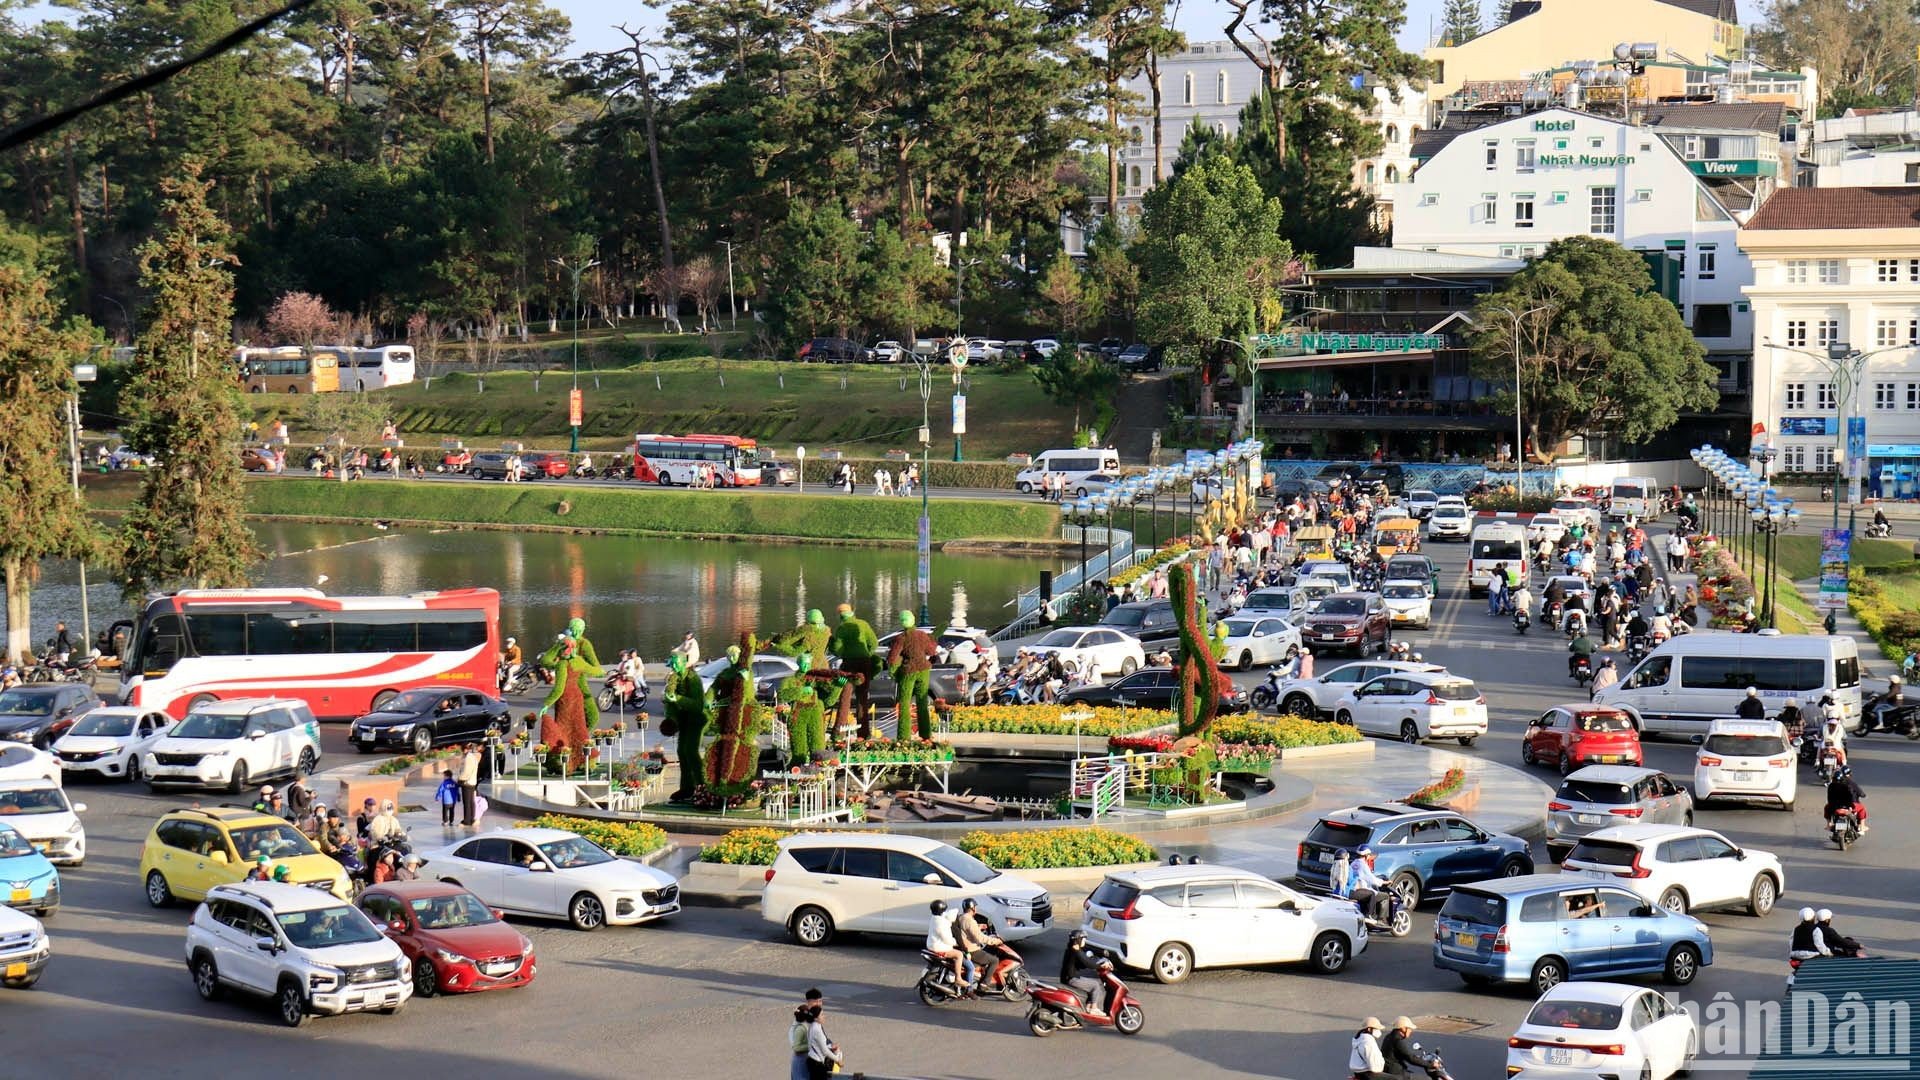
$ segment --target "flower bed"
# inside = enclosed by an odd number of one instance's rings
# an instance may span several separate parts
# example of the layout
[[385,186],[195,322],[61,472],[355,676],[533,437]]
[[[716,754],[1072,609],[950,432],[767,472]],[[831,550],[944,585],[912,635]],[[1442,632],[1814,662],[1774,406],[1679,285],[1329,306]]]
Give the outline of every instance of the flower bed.
[[[1017,705],[1013,706],[968,706],[952,709],[948,724],[949,732],[1039,735],[1076,735],[1076,722],[1062,719],[1063,714],[1078,711],[1073,706],[1053,705]],[[1173,723],[1172,713],[1164,710],[1126,710],[1097,705],[1091,709],[1092,718],[1082,721],[1078,727],[1079,733],[1096,737],[1137,732]]]
[[374,767],[371,771],[374,775],[395,775],[408,772],[420,766],[449,759],[458,758],[462,752],[453,747],[441,750],[435,750],[423,755],[402,755],[394,757]]
[[837,754],[838,760],[850,764],[910,764],[950,762],[956,757],[953,746],[932,740],[912,739],[893,740],[879,739],[855,739]]
[[1466,773],[1462,768],[1453,767],[1446,770],[1441,779],[1429,784],[1404,798],[1402,802],[1412,805],[1440,805],[1462,793],[1466,787]]
[[668,847],[669,841],[664,830],[652,824],[637,822],[613,822],[554,814],[544,814],[530,822],[522,822],[517,827],[549,828],[572,832],[595,843],[617,856],[641,857]]
[[1124,586],[1163,566],[1176,561],[1187,554],[1191,547],[1184,541],[1176,541],[1160,548],[1151,556],[1111,575],[1109,582],[1115,589]]
[[1108,866],[1152,861],[1157,857],[1154,847],[1135,837],[1103,828],[1065,828],[1061,829],[1008,832],[976,831],[967,833],[959,841],[959,848],[992,867],[1007,870]]
[[758,827],[730,831],[712,843],[701,847],[699,861],[735,865],[771,866],[778,854],[778,845],[781,840],[793,834],[770,828]]
[[[1208,731],[1210,739],[1219,757],[1248,759],[1264,757],[1270,762],[1274,754],[1285,749],[1361,742],[1363,738],[1350,726],[1321,723],[1292,716],[1268,718],[1252,714],[1236,714],[1217,719]],[[1176,739],[1171,733],[1113,735],[1108,738],[1108,749],[1113,752],[1169,752]]]
[[1711,626],[1723,628],[1741,625],[1745,614],[1751,610],[1755,594],[1752,582],[1740,568],[1733,555],[1719,540],[1708,534],[1696,538],[1692,566],[1698,578],[1701,602],[1709,608]]

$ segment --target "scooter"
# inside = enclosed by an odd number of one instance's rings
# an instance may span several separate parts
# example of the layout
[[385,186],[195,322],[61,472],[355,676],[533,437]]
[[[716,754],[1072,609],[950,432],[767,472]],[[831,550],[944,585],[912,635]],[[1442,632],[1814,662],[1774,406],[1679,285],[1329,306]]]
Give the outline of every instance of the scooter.
[[1626,642],[1629,665],[1636,664],[1647,656],[1651,648],[1649,635],[1630,635]]
[[1592,661],[1589,655],[1575,655],[1573,677],[1577,684],[1586,685],[1592,681],[1593,675]]
[[595,700],[599,708],[604,711],[619,709],[635,712],[641,711],[648,700],[650,689],[645,683],[638,684],[616,669],[609,672],[602,689],[598,693]]
[[515,665],[499,664],[497,668],[497,677],[501,694],[506,695],[524,693],[533,686],[533,678],[525,663]]
[[1387,905],[1387,912],[1384,919],[1373,917],[1370,911],[1362,911],[1362,920],[1370,931],[1398,938],[1406,937],[1410,933],[1412,912],[1404,896],[1398,889],[1388,888],[1383,890]]
[[1086,1004],[1075,990],[1037,981],[1032,982],[1028,992],[1032,1003],[1027,1016],[1028,1029],[1037,1037],[1046,1037],[1058,1030],[1074,1030],[1086,1027],[1113,1027],[1125,1035],[1138,1035],[1145,1027],[1144,1009],[1114,973],[1111,963],[1103,963],[1099,970],[1104,989],[1111,1000],[1111,1012],[1102,1011]]
[[1891,536],[1892,531],[1890,523],[1875,522],[1869,525],[1865,531],[1866,535],[1871,538],[1885,538]]
[[1846,807],[1835,812],[1828,824],[1829,838],[1844,852],[1861,837],[1860,824],[1855,810],[1851,807]]
[[[1440,1052],[1436,1049],[1424,1054],[1422,1065],[1430,1080],[1453,1080],[1452,1076],[1446,1067]],[[1423,1049],[1420,1043],[1414,1042],[1411,1047],[1417,1055],[1423,1053]]]
[[1277,707],[1279,696],[1280,672],[1276,669],[1270,669],[1264,682],[1254,688],[1250,693],[1250,703],[1256,711],[1272,711]]
[[1904,703],[1888,712],[1883,719],[1875,718],[1872,708],[1863,708],[1860,720],[1852,729],[1851,735],[1862,738],[1874,732],[1885,732],[1891,734],[1902,734],[1911,741],[1920,739],[1920,708],[1920,704]]
[[1516,633],[1522,635],[1526,634],[1530,626],[1530,615],[1524,607],[1516,607],[1512,620]]
[[1818,750],[1818,759],[1815,770],[1817,779],[1823,786],[1831,782],[1838,771],[1839,765],[1839,758],[1838,753],[1833,747],[1823,746]]
[[[921,953],[925,967],[916,988],[921,1001],[929,1007],[937,1007],[960,997],[962,991],[955,986],[951,958],[942,958],[924,949]],[[997,958],[990,958],[980,966],[982,974],[970,988],[978,996],[999,995],[1004,1001],[1017,1002],[1029,997],[1032,980],[1022,961],[1010,947],[1003,945],[1014,957],[1014,966],[1008,969],[998,987],[987,985],[986,975],[998,962]]]

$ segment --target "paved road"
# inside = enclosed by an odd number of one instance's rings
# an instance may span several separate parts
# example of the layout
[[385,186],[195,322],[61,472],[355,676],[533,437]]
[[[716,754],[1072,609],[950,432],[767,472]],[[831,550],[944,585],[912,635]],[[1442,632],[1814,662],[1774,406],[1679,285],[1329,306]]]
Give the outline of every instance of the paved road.
[[[179,958],[186,910],[151,911],[141,897],[135,873],[139,843],[160,810],[179,801],[106,785],[74,785],[86,803],[92,854],[86,868],[66,874],[68,906],[51,921],[58,956],[38,989],[0,995],[8,1033],[35,1033],[7,1041],[0,1076],[233,1075],[265,1068],[278,1075],[335,1077],[373,1071],[530,1078],[603,1076],[626,1062],[651,1075],[709,1078],[785,1075],[783,1041],[789,1005],[808,984],[828,992],[831,1031],[849,1051],[849,1065],[895,1076],[1100,1078],[1144,1076],[1332,1078],[1343,1074],[1348,1032],[1359,1015],[1457,1017],[1469,1030],[1428,1039],[1445,1049],[1460,1080],[1501,1076],[1505,1038],[1529,1006],[1521,992],[1472,993],[1428,961],[1431,907],[1404,941],[1381,941],[1340,977],[1325,979],[1279,968],[1204,972],[1178,988],[1139,983],[1150,1025],[1138,1040],[1100,1031],[1034,1039],[1012,1004],[983,1002],[928,1011],[911,994],[918,967],[912,944],[865,940],[811,953],[787,943],[752,910],[693,909],[663,925],[580,934],[555,925],[523,924],[542,960],[539,980],[527,991],[415,1002],[399,1016],[322,1019],[297,1032],[281,1029],[265,1009],[241,1003],[201,1004]],[[1709,913],[1718,960],[1684,996],[1701,1004],[1723,990],[1743,1001],[1777,995],[1793,908],[1828,905],[1880,954],[1920,956],[1913,926],[1919,846],[1894,823],[1920,814],[1920,798],[1900,782],[1920,764],[1920,744],[1874,738],[1855,748],[1855,761],[1881,827],[1845,856],[1823,841],[1816,797],[1794,810],[1703,809],[1699,823],[1783,856],[1789,876],[1784,906],[1767,920]],[[1460,551],[1437,548],[1449,592],[1434,633],[1412,635],[1418,649],[1481,683],[1494,709],[1494,730],[1469,753],[1516,764],[1523,718],[1557,701],[1582,696],[1565,676],[1561,641],[1547,634],[1516,638],[1509,625],[1459,598]],[[1692,746],[1661,742],[1648,749],[1649,761],[1684,777],[1690,773]],[[1025,948],[1044,975],[1057,964],[1061,934],[1055,931]]]

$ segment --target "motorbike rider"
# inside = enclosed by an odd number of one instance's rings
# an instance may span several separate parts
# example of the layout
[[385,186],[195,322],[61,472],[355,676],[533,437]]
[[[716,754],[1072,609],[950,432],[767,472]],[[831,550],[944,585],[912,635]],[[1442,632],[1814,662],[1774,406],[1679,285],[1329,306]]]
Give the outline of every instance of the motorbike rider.
[[1530,616],[1534,598],[1526,583],[1522,582],[1514,591],[1511,598],[1512,608],[1516,614],[1526,612]]
[[1583,658],[1590,664],[1595,650],[1595,644],[1587,634],[1583,621],[1577,634],[1569,643],[1569,651],[1568,672],[1570,677],[1576,676]]
[[1385,1061],[1380,1045],[1383,1028],[1377,1017],[1367,1017],[1353,1038],[1349,1067],[1352,1080],[1381,1080],[1389,1074],[1384,1073]]
[[1069,934],[1061,963],[1060,980],[1062,986],[1082,993],[1089,1009],[1094,1009],[1094,995],[1104,982],[1099,973],[1104,961],[1086,947],[1086,934],[1077,928]]
[[1629,641],[1638,638],[1647,638],[1651,632],[1651,626],[1641,611],[1637,607],[1627,622],[1625,632]]
[[1393,1027],[1384,1037],[1381,1044],[1385,1075],[1392,1077],[1402,1077],[1410,1075],[1409,1069],[1425,1072],[1428,1064],[1428,1058],[1415,1048],[1412,1036],[1416,1026],[1410,1018],[1404,1015],[1396,1018]]
[[1840,810],[1851,808],[1854,812],[1862,835],[1869,831],[1864,791],[1853,778],[1850,766],[1841,766],[1827,786],[1824,817],[1830,826]]
[[971,980],[972,963],[955,939],[953,918],[948,913],[948,905],[942,900],[933,900],[928,907],[931,913],[924,948],[937,957],[951,961],[956,987],[962,997],[972,997]]
[[1745,696],[1736,708],[1735,713],[1736,718],[1757,720],[1765,718],[1765,706],[1763,701],[1759,698],[1757,688],[1750,686],[1746,688]]
[[1878,533],[1890,533],[1890,525],[1883,508],[1875,507],[1872,528]]
[[1387,884],[1375,870],[1375,854],[1371,847],[1362,845],[1356,852],[1348,871],[1348,894],[1365,919],[1372,922],[1384,922],[1387,899]]
[[1832,925],[1833,912],[1829,909],[1823,908],[1817,913],[1818,927],[1815,935],[1827,955],[1855,958],[1865,956],[1864,947],[1857,941],[1840,933]]
[[1904,706],[1904,698],[1902,680],[1897,676],[1890,676],[1886,691],[1876,697],[1870,706],[1867,715],[1871,717],[1870,730],[1883,730],[1888,727],[1887,714],[1898,710]]
[[518,673],[523,661],[523,654],[514,637],[507,637],[500,656],[500,662],[509,681]]
[[1619,682],[1618,672],[1613,657],[1607,657],[1602,659],[1599,665],[1594,671],[1591,686],[1592,695],[1596,696],[1601,691]]
[[973,953],[984,953],[994,961],[987,977],[980,980],[980,987],[997,992],[1003,986],[1005,974],[1019,961],[994,932],[990,921],[978,911],[977,900],[968,897],[962,902],[961,911],[954,921],[955,936],[960,948],[967,951],[970,960]]
[[1805,719],[1800,709],[1798,699],[1790,699],[1775,717],[1785,728],[1790,741],[1798,742],[1804,735]]

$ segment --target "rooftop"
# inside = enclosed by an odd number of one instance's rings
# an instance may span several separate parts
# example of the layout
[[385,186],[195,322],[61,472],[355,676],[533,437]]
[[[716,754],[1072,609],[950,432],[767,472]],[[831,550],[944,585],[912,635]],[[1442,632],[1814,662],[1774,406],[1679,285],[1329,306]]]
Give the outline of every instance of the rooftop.
[[1775,192],[1745,227],[1749,230],[1811,230],[1920,228],[1920,187],[1783,188]]
[[1644,115],[1644,122],[1647,126],[1701,130],[1728,130],[1751,131],[1776,134],[1783,128],[1786,107],[1780,102],[1748,102],[1726,103],[1710,102],[1706,103],[1662,103],[1649,106]]

